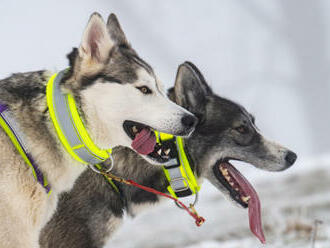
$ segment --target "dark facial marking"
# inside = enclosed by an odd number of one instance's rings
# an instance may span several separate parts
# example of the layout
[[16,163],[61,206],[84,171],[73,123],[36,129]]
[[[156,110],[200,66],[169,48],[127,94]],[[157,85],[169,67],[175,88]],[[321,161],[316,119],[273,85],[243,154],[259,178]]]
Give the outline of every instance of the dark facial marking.
[[255,125],[255,116],[251,114],[249,115],[253,124]]
[[145,69],[149,74],[154,75],[153,69],[149,66],[146,62],[136,55],[133,55],[132,58],[134,62]]
[[64,75],[60,83],[62,84],[63,83],[73,75],[73,71],[75,67],[77,59],[79,55],[78,49],[74,47],[71,52],[67,55],[67,57],[69,61],[69,67],[65,74]]
[[106,83],[117,83],[122,84],[121,80],[118,79],[109,75],[106,75],[101,73],[93,76],[87,77],[82,77],[81,82],[80,80],[81,89],[84,89],[92,85],[99,79],[103,79],[103,82]]

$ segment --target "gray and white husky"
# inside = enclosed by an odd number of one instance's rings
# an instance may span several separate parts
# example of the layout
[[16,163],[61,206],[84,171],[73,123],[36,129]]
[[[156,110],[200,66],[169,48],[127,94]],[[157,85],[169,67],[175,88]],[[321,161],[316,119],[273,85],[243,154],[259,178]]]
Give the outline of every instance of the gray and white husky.
[[[194,129],[196,118],[186,110],[170,101],[162,90],[162,86],[151,67],[139,57],[129,44],[121,28],[115,15],[111,14],[106,24],[98,13],[94,13],[90,18],[82,38],[79,48],[74,48],[72,52],[68,57],[70,61],[70,67],[66,72],[60,84],[63,93],[71,93],[76,101],[79,111],[91,138],[102,149],[118,146],[131,146],[132,140],[131,131],[131,123],[135,123],[138,128],[135,133],[151,134],[151,128],[178,135],[189,135]],[[65,150],[58,138],[50,118],[46,100],[46,85],[52,73],[45,71],[37,71],[26,73],[18,73],[0,81],[0,102],[8,107],[16,123],[20,128],[25,137],[25,144],[37,165],[47,178],[52,190],[52,195],[48,196],[41,185],[34,179],[32,172],[20,155],[4,131],[0,127],[0,247],[5,248],[39,247],[39,234],[41,229],[47,222],[54,212],[59,194],[72,188],[74,182],[86,167],[73,159]],[[157,156],[147,154],[153,152],[154,135],[146,135],[147,139],[139,142],[136,150],[143,153],[143,157],[154,164],[159,163]],[[116,166],[125,166],[121,163]]]
[[[262,240],[261,223],[260,218],[259,199],[253,188],[241,174],[231,165],[230,161],[235,160],[244,161],[264,170],[273,171],[282,171],[293,165],[297,157],[295,153],[280,145],[274,143],[264,138],[256,127],[254,117],[241,106],[231,101],[214,94],[199,71],[192,63],[186,62],[179,67],[174,89],[169,90],[170,98],[196,115],[199,120],[194,133],[190,137],[185,139],[185,149],[188,156],[191,160],[192,168],[198,179],[207,178],[228,199],[237,205],[249,209],[250,221],[256,235]],[[159,202],[160,198],[155,195],[130,186],[117,184],[120,194],[117,193],[103,177],[87,170],[77,181],[72,191],[62,195],[55,215],[43,230],[40,237],[41,247],[46,248],[99,248],[104,246],[106,242],[119,227],[125,211],[134,217],[142,209]],[[134,180],[141,184],[151,187],[163,192],[167,192],[168,182],[162,169],[151,165],[141,159],[128,148],[119,148],[113,153],[117,162],[126,165],[116,167],[112,172],[116,175]]]

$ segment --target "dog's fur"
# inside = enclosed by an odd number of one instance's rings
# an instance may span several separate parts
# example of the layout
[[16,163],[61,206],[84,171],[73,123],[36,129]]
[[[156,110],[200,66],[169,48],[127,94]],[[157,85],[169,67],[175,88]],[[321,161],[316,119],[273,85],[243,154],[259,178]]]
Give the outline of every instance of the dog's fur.
[[[62,91],[71,93],[75,99],[90,135],[96,144],[102,148],[111,148],[108,146],[130,146],[131,140],[123,129],[123,121],[128,120],[140,122],[150,127],[179,135],[187,135],[193,131],[193,126],[187,127],[182,123],[183,116],[193,116],[189,112],[170,101],[164,93],[161,85],[150,66],[141,59],[128,43],[124,34],[115,16],[111,14],[106,25],[100,15],[96,13],[91,16],[84,33],[80,47],[74,49],[69,56],[70,66],[61,83]],[[52,73],[45,71],[15,74],[8,78],[0,81],[0,102],[9,106],[11,112],[25,135],[27,148],[38,165],[47,178],[52,188],[52,193],[49,197],[33,177],[31,169],[26,165],[4,131],[0,128],[0,200],[0,247],[5,248],[39,247],[38,237],[41,229],[47,222],[54,212],[59,194],[72,188],[74,182],[86,167],[73,160],[60,143],[58,139],[48,113],[45,91],[47,82]],[[143,94],[140,89],[140,85],[149,88],[149,94]]]
[[[295,157],[294,153],[281,146],[266,140],[259,132],[254,123],[254,118],[241,106],[229,100],[219,97],[213,93],[198,70],[193,64],[186,62],[179,67],[175,86],[169,92],[172,99],[199,117],[199,122],[194,133],[189,138],[185,139],[185,148],[194,165],[193,169],[199,179],[206,178],[212,183],[228,198],[232,200],[227,189],[218,181],[213,172],[213,168],[220,160],[228,158],[237,159],[248,162],[262,169],[272,171],[281,171],[292,165],[294,161],[287,161],[288,154]],[[72,191],[62,195],[56,214],[43,230],[40,237],[41,247],[46,248],[101,248],[120,225],[125,211],[132,216],[136,215],[142,208],[156,203],[160,200],[158,196],[127,185],[117,184],[122,195],[116,192],[102,176],[86,171],[77,181]],[[168,184],[162,170],[147,163],[126,148],[117,148],[114,153],[117,165],[112,172],[116,175],[134,180],[141,184],[166,192]],[[244,127],[245,131],[241,133],[237,131],[238,127]],[[126,166],[117,166],[121,163]]]

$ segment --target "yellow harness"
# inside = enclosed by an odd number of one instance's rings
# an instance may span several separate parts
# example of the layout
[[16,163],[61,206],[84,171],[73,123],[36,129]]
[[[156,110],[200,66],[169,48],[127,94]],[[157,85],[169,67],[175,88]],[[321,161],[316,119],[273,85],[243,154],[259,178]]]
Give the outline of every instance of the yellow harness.
[[168,134],[162,133],[155,131],[157,142],[160,143],[168,142],[172,143],[172,147],[176,149],[176,157],[171,159],[167,164],[163,166],[163,170],[168,181],[169,185],[167,188],[168,192],[175,198],[181,197],[185,197],[191,195],[197,194],[200,189],[200,187],[193,171],[191,165],[184,148],[184,142],[182,137],[176,137],[172,135]]
[[11,112],[9,108],[5,105],[0,103],[0,125],[5,132],[8,136],[15,147],[24,160],[27,165],[32,169],[32,173],[34,177],[38,182],[45,190],[47,194],[51,194],[51,188],[46,178],[43,174],[36,162],[33,160],[32,156],[27,148],[25,144],[25,139],[24,134],[21,130],[19,123],[15,121],[14,117]]
[[76,104],[72,95],[70,94],[63,94],[60,89],[60,83],[65,71],[62,71],[57,74],[54,74],[49,80],[46,91],[47,97],[47,103],[52,121],[59,139],[67,151],[73,158],[81,163],[89,165],[94,170],[99,171],[98,167],[97,165],[108,159],[112,160],[110,170],[113,166],[112,154],[112,149],[102,149],[95,145],[88,133],[80,117]]
[[[95,171],[99,173],[102,169],[101,163],[109,159],[111,163],[110,167],[108,171],[112,169],[114,163],[112,157],[112,149],[101,149],[93,143],[80,117],[74,98],[71,94],[63,94],[60,89],[60,83],[65,71],[61,71],[50,78],[48,83],[46,92],[47,96],[47,103],[52,121],[59,139],[67,151],[73,158],[81,163],[89,165]],[[170,142],[175,148],[177,156],[171,159],[170,162],[163,166],[164,173],[169,183],[167,190],[175,198],[188,196],[196,193],[201,189],[192,170],[184,148],[183,138],[155,131],[157,142],[161,143],[166,142]],[[115,188],[112,182],[108,182]]]

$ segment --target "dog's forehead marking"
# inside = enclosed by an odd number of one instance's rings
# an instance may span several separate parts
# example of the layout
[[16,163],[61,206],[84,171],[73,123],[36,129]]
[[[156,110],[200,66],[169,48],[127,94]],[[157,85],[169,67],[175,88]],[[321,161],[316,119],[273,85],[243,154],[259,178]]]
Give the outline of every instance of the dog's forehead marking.
[[143,60],[137,56],[133,55],[132,57],[134,62],[140,66],[141,67],[145,69],[149,74],[154,75],[153,69]]
[[136,83],[142,86],[142,85],[146,85],[145,84],[152,88],[156,90],[160,93],[164,95],[165,95],[161,82],[158,79],[154,74],[151,74],[143,68],[139,68],[137,71],[137,81]]
[[240,106],[240,110],[242,111],[243,116],[245,116],[248,121],[253,128],[254,128],[256,132],[260,134],[258,127],[255,125],[254,120],[255,120],[254,116],[247,111],[243,106]]
[[243,106],[239,105],[239,108],[243,116],[254,126],[253,122],[253,118],[252,116]]

